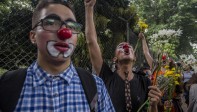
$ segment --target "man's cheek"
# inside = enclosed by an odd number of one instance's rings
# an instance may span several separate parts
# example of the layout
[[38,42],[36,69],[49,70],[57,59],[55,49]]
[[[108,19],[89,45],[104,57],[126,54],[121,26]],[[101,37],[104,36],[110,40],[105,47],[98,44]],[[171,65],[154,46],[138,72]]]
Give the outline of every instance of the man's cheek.
[[38,39],[38,48],[41,49],[45,50],[47,45],[47,43],[49,40],[47,36],[48,35],[44,35],[40,36],[36,39]]
[[118,54],[117,52],[118,55],[122,53],[122,50],[118,50]]
[[53,35],[49,33],[41,33],[40,36],[40,38],[45,38],[43,39],[47,40],[52,37],[53,37]]

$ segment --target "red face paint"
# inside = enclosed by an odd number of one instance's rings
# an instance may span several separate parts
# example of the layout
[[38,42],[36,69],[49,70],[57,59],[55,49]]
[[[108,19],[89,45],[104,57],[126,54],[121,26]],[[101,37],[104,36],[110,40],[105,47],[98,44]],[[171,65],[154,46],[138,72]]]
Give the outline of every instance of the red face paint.
[[163,55],[162,58],[162,60],[166,60],[166,55]]
[[124,52],[127,54],[129,54],[129,46],[130,45],[126,44],[124,45],[123,46]]
[[59,30],[57,34],[59,39],[62,40],[68,39],[71,38],[72,34],[72,31],[70,29],[66,28],[63,28]]

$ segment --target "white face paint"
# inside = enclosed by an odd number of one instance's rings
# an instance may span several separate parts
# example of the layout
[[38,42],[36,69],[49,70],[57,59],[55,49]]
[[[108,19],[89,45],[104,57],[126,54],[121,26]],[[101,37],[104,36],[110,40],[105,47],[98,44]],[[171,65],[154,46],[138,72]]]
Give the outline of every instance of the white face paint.
[[57,49],[56,50],[55,44],[58,42],[54,41],[48,41],[47,46],[47,50],[50,55],[54,57],[57,57],[61,54],[63,54],[63,57],[66,58],[72,55],[73,52],[75,47],[73,47],[75,46],[71,43],[66,44],[68,45],[67,49],[69,50],[67,50],[63,52],[62,52]]
[[66,58],[72,55],[72,54],[74,50],[74,45],[70,43],[68,44],[69,46],[69,48],[67,52],[64,52],[63,56],[65,57],[63,58]]
[[60,50],[59,52],[56,48],[55,50],[54,44],[57,42],[53,41],[51,41],[47,43],[47,50],[50,55],[54,57],[58,57],[58,55],[60,54]]

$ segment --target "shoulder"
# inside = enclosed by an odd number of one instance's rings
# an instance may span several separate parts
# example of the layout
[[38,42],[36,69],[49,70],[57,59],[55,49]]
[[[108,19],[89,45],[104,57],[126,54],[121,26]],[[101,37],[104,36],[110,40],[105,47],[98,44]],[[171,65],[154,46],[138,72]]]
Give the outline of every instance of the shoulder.
[[190,89],[195,90],[197,90],[197,84],[192,84],[190,88]]
[[97,86],[99,86],[103,85],[103,83],[102,79],[97,76],[94,74],[93,74],[90,72],[82,68],[78,67],[76,67],[76,71],[77,71],[79,77],[80,77],[84,80],[91,80],[93,78],[95,81]]
[[101,70],[99,75],[106,74],[104,73],[110,74],[108,73],[113,73],[111,69],[107,63],[103,62]]
[[19,77],[20,74],[21,77],[25,77],[27,69],[25,68],[21,68],[19,69],[5,72],[0,78],[0,80],[1,82],[6,81],[13,80]]
[[138,73],[134,73],[135,77],[141,82],[148,86],[152,83],[151,82],[149,78]]
[[111,69],[107,63],[103,62],[102,67],[100,72],[99,77],[103,79],[105,83],[108,79],[109,79],[109,77],[113,76],[113,72],[114,73]]
[[192,84],[190,88],[189,95],[190,97],[194,97],[195,96],[196,98],[197,90],[197,84]]
[[151,80],[149,78],[145,76],[140,72],[133,72],[136,78],[137,77],[139,79],[148,80],[146,81]]

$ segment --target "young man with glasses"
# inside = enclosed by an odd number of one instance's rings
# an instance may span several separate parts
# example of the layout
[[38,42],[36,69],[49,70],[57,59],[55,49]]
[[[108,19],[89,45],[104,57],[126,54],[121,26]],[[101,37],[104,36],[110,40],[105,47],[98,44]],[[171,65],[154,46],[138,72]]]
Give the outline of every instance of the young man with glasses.
[[[79,75],[76,68],[72,63],[71,56],[76,46],[77,40],[77,34],[80,33],[81,28],[80,24],[76,22],[76,19],[67,1],[56,2],[58,1],[56,0],[53,1],[41,0],[37,6],[33,14],[32,23],[32,29],[30,33],[30,39],[33,44],[37,46],[37,60],[32,64],[28,67],[25,80],[18,100],[15,107],[14,111],[21,112],[25,111],[30,112],[30,111],[39,112],[49,111],[56,112],[88,112],[92,111],[105,112],[113,112],[114,109],[109,96],[102,80],[96,76],[92,76],[96,83],[97,93],[97,98],[92,104],[94,104],[94,111],[89,105],[89,103],[81,82]],[[96,0],[84,0],[87,21],[93,21],[93,10]],[[89,27],[94,27],[93,23],[88,24],[86,19],[87,31]],[[0,110],[4,107],[0,106]],[[5,82],[0,82],[1,84]]]

